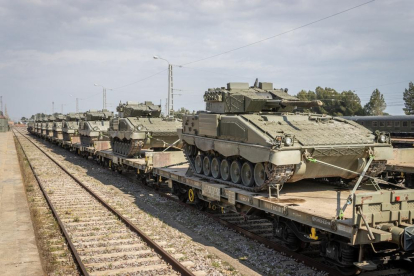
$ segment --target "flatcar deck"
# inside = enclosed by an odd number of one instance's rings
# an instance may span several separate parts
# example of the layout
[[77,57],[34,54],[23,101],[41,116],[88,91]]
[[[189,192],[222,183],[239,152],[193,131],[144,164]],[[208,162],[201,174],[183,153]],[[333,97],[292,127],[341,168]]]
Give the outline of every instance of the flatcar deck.
[[[202,179],[198,177],[190,177],[186,176],[187,166],[177,166],[179,167],[161,168],[154,168],[154,174],[170,179],[194,188],[201,189],[204,196],[213,201],[221,201],[234,206],[237,204],[247,205],[279,216],[288,217],[293,220],[304,224],[312,226],[347,237],[351,237],[355,229],[353,226],[355,222],[354,206],[349,206],[344,213],[344,219],[338,220],[339,211],[344,205],[350,193],[349,189],[340,189],[332,185],[306,180],[294,183],[286,183],[281,191],[278,198],[273,196],[269,197],[269,192],[256,193],[250,192]],[[361,189],[356,192],[355,197],[367,196],[368,197],[379,192],[373,190]],[[381,235],[385,233],[373,233]]]

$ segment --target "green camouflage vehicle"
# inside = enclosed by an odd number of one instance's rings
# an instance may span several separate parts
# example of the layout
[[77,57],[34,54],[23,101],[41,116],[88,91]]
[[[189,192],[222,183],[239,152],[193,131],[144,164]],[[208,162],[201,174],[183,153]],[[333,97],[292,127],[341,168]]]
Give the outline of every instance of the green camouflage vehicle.
[[[297,98],[288,94],[286,89],[274,89],[272,83],[260,83],[250,87],[247,83],[228,83],[226,88],[209,89],[204,95],[207,111],[196,115],[187,115],[183,117],[181,138],[183,142],[183,147],[193,173],[199,176],[251,191],[261,191],[272,185],[312,178],[331,178],[354,179],[359,175],[346,171],[362,172],[371,155],[374,159],[366,174],[374,176],[384,171],[387,158],[391,160],[393,155],[389,137],[386,133],[373,133],[355,122],[336,117],[314,114],[292,113],[296,107],[309,107],[322,105],[321,101],[301,101]],[[316,161],[321,161],[337,167],[330,167]]]
[[53,123],[53,138],[55,141],[62,140],[63,140],[62,128],[64,117],[65,119],[65,115],[61,114],[55,114],[54,117],[55,117],[55,121]]
[[99,111],[95,110],[91,110],[84,113],[84,118],[81,122],[79,128],[80,139],[82,146],[89,147],[95,147],[95,142],[102,141],[109,141],[109,137],[106,136],[106,133],[109,127],[110,120],[113,116],[113,112],[104,109]]
[[68,113],[63,121],[62,126],[63,137],[63,141],[68,142],[70,142],[74,144],[76,143],[80,143],[79,131],[80,121],[85,118],[83,113]]
[[111,138],[111,146],[114,153],[128,157],[134,157],[140,155],[141,149],[163,150],[167,148],[171,149],[175,149],[180,146],[177,129],[181,127],[181,122],[175,119],[165,118],[161,118],[161,109],[159,105],[155,105],[151,102],[147,101],[143,103],[129,101],[125,104],[119,104],[117,110],[119,113],[119,118],[112,119],[110,128],[108,132]]

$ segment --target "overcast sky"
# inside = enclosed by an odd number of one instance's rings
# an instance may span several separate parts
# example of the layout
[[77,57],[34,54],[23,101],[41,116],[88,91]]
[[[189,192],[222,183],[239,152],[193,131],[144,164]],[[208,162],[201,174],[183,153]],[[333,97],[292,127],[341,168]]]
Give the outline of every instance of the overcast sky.
[[[102,108],[102,88],[93,86],[97,83],[115,89],[108,92],[108,108],[114,111],[118,102],[150,100],[164,105],[167,94],[167,77],[167,62],[152,59],[153,55],[159,55],[175,65],[184,64],[236,48],[289,30],[363,3],[368,0],[334,0],[260,1],[256,0],[238,1],[190,1],[168,0],[138,1],[134,0],[114,1],[73,0],[69,1],[39,0],[26,1],[14,0],[0,0],[0,93],[11,117],[15,119],[39,112],[51,113],[55,101],[55,111],[61,112],[62,103],[64,112],[75,111],[75,98],[79,98],[80,111]],[[175,91],[174,106],[197,110],[205,109],[202,96],[207,88],[225,86],[227,82],[254,82],[256,77],[261,81],[272,82],[278,87],[288,88],[292,95],[303,89],[312,91],[318,86],[334,88],[338,91],[355,90],[365,104],[374,89],[378,88],[384,95],[389,106],[386,111],[394,115],[403,114],[402,94],[409,81],[414,81],[414,15],[414,0],[377,0],[361,7],[309,26],[243,49],[182,67],[174,67],[174,88],[183,91]],[[146,80],[139,81],[158,72],[162,72]]]

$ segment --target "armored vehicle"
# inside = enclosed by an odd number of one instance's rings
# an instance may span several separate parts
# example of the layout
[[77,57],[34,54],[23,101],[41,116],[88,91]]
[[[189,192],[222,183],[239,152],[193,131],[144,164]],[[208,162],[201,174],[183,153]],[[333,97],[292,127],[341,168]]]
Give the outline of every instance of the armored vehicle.
[[63,141],[67,142],[76,143],[80,143],[79,131],[80,121],[85,118],[83,113],[68,113],[62,123]]
[[56,119],[55,114],[51,114],[47,119],[46,124],[46,138],[48,139],[52,139],[53,137],[53,126]]
[[84,112],[84,117],[80,123],[79,130],[80,138],[82,146],[91,147],[95,147],[95,142],[102,141],[108,141],[109,145],[109,138],[106,133],[109,127],[110,120],[113,116],[113,112],[104,109],[99,111],[95,110],[91,110],[85,113]]
[[112,119],[110,128],[108,132],[111,138],[111,146],[114,153],[128,157],[134,157],[139,156],[142,149],[163,150],[167,148],[171,149],[175,149],[180,146],[177,129],[181,127],[181,123],[177,120],[172,118],[161,118],[161,109],[159,105],[155,105],[149,101],[142,103],[129,101],[125,104],[120,103],[116,110],[119,112],[119,118]]
[[55,117],[55,121],[53,123],[53,137],[54,141],[56,141],[63,140],[62,127],[65,116],[62,114],[55,114],[54,117]]
[[274,89],[272,83],[258,83],[251,87],[246,83],[228,83],[226,88],[209,89],[204,95],[207,112],[196,115],[187,115],[183,117],[181,138],[184,143],[183,147],[193,173],[197,175],[251,191],[259,191],[276,185],[308,178],[322,178],[357,179],[358,175],[352,172],[360,173],[367,167],[367,175],[375,176],[385,169],[386,159],[392,159],[392,151],[389,134],[381,132],[373,133],[359,124],[341,118],[314,114],[292,113],[296,107],[309,107],[322,105],[321,101],[301,101],[297,98],[288,94],[286,89]]
[[27,125],[27,130],[29,133],[33,133],[35,130],[35,115],[32,115],[30,119],[28,120]]
[[46,137],[47,131],[47,127],[48,119],[50,116],[51,115],[46,115],[42,117],[40,121],[40,127],[41,131],[40,136],[44,138]]

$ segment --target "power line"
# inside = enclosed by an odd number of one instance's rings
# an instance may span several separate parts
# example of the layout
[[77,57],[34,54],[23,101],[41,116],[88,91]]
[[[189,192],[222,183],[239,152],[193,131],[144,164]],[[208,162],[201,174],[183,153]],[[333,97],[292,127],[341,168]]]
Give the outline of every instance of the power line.
[[224,52],[207,57],[190,62],[182,64],[182,66],[195,63],[209,59],[236,51],[265,41],[284,35],[288,33],[296,31],[296,30],[304,28],[317,23],[328,19],[347,12],[358,8],[373,2],[376,0],[372,0],[356,6],[355,6],[339,12],[333,14],[314,21],[289,30],[269,37],[262,39],[258,41],[241,46]]
[[[363,6],[373,2],[376,0],[372,0],[356,6],[355,6],[333,14],[319,19],[311,22],[289,30],[269,37],[262,39],[258,41],[241,46],[221,53],[211,56],[200,59],[186,63],[179,65],[183,67],[185,67],[184,66],[202,61],[213,58],[245,48],[277,37],[284,35],[320,22],[336,16],[345,13]],[[118,89],[126,87],[148,79],[153,77],[167,70],[168,69],[166,69],[159,72],[144,78],[131,83],[114,88],[114,89]],[[189,68],[191,67],[186,67]]]
[[149,76],[143,78],[134,82],[128,84],[113,88],[114,90],[116,89],[120,89],[137,83],[148,79],[153,77],[159,74],[168,70],[169,69],[165,69]]

